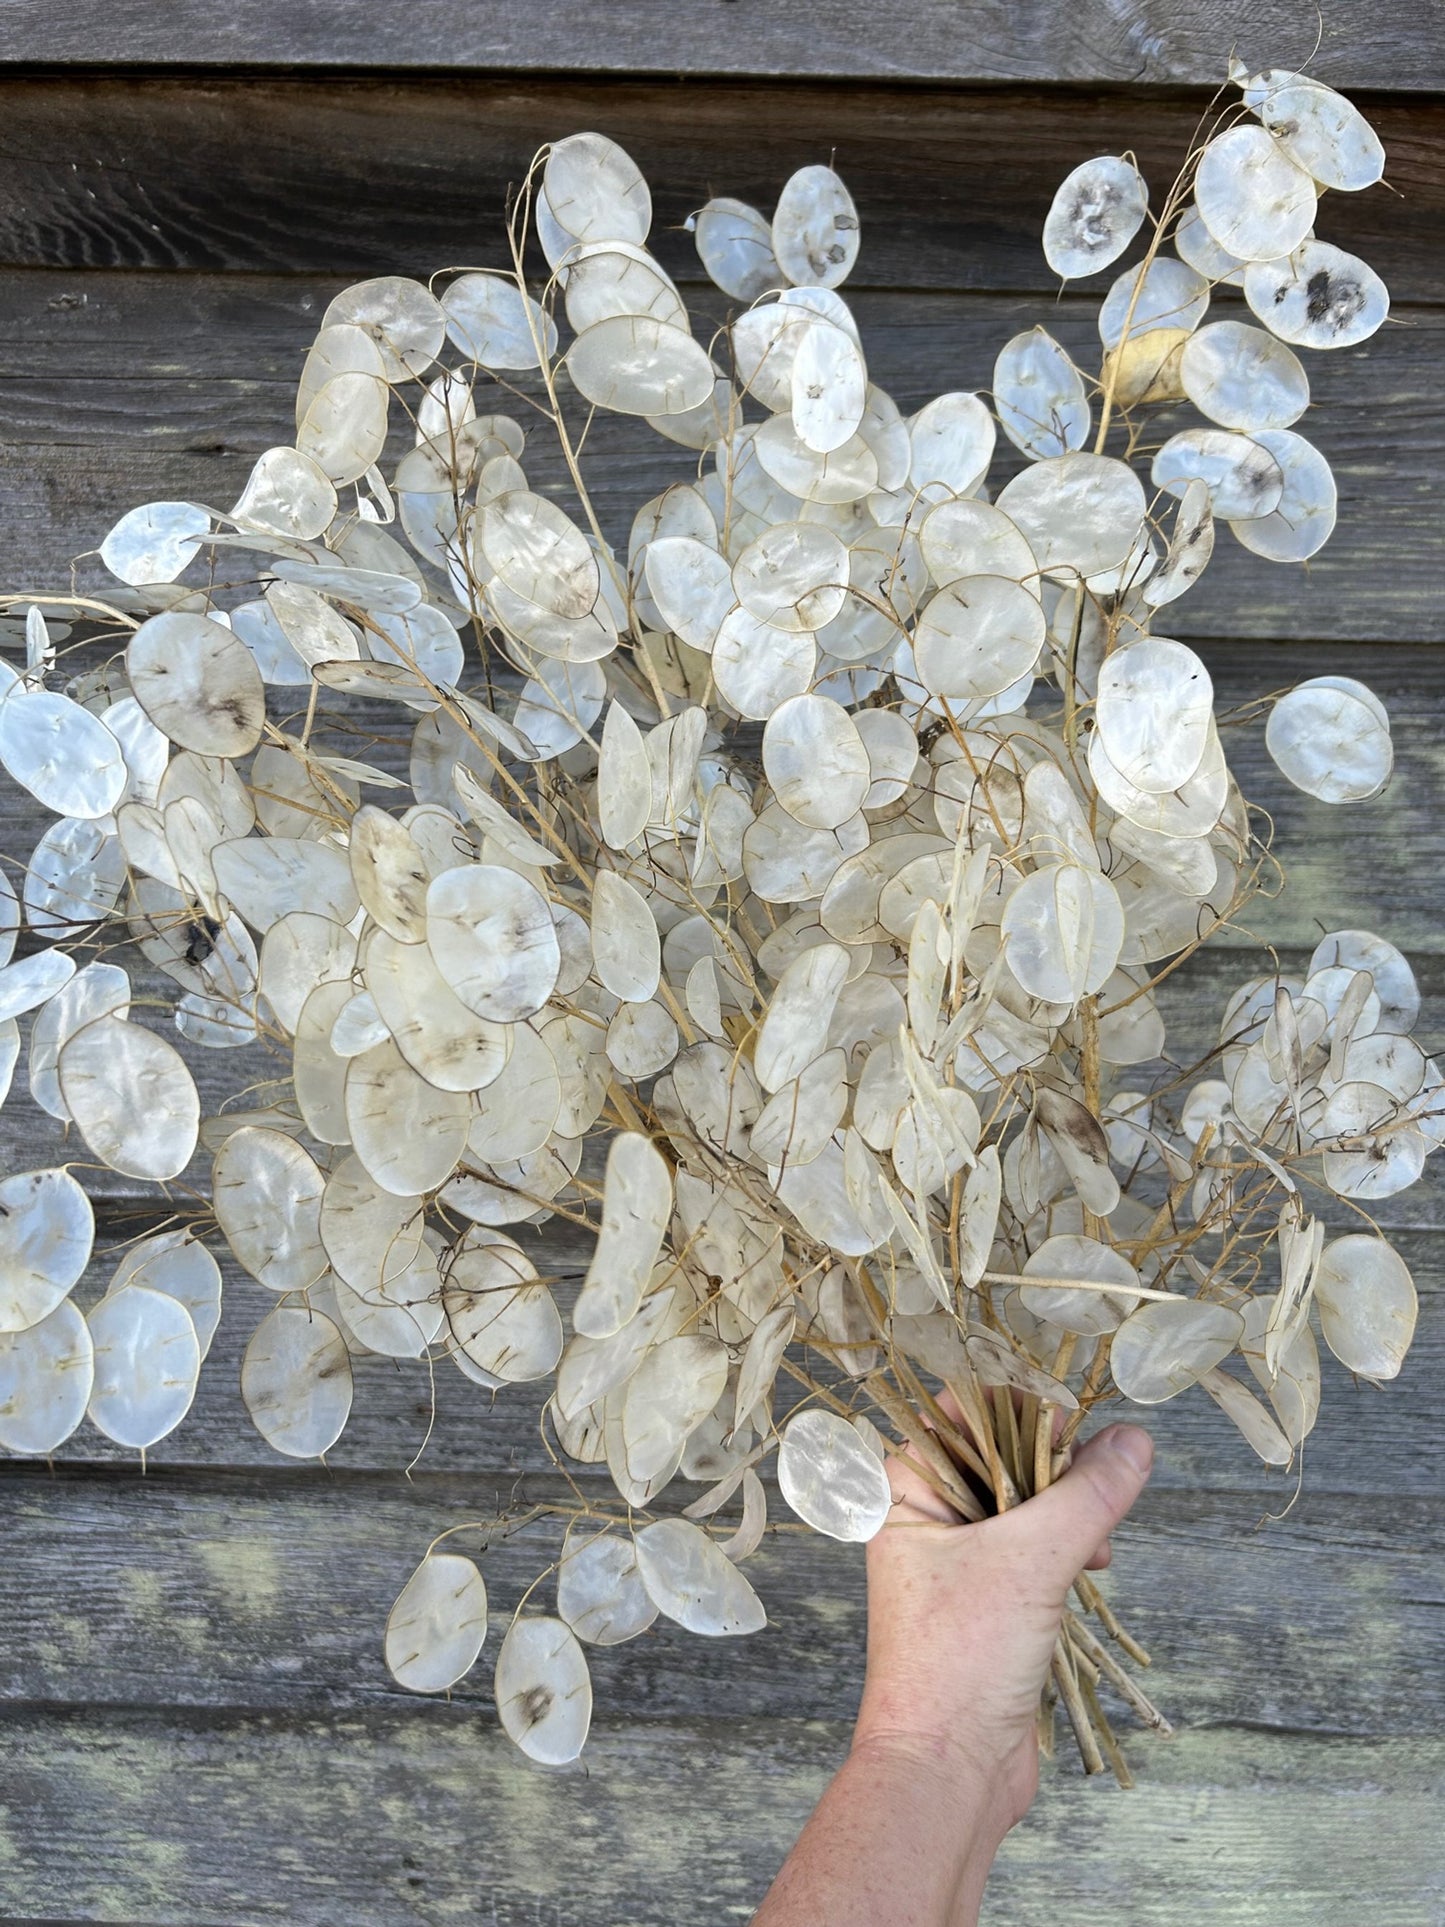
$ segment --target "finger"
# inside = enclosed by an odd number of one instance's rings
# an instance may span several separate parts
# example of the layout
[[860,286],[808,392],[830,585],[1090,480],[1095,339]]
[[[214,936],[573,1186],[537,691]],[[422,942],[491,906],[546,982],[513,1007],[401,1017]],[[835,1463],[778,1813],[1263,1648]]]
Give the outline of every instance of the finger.
[[1108,1568],[1112,1561],[1112,1542],[1106,1539],[1103,1544],[1085,1563],[1085,1570],[1100,1570]]
[[1014,1515],[1020,1522],[1027,1520],[1040,1568],[1050,1574],[1061,1593],[1085,1565],[1103,1551],[1112,1529],[1124,1518],[1146,1484],[1152,1462],[1152,1442],[1145,1431],[1134,1425],[1112,1425],[1086,1443],[1057,1482],[1028,1502]]

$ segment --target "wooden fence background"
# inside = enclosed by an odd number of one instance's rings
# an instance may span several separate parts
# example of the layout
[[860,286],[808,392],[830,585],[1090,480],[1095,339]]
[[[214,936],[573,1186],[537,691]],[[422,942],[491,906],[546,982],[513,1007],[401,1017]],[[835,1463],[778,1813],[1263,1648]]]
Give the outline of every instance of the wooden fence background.
[[[396,9],[368,0],[172,0],[6,0],[0,22],[0,584],[55,589],[126,508],[155,497],[230,502],[259,451],[288,437],[299,361],[332,292],[361,276],[498,262],[503,197],[542,140],[593,126],[624,142],[653,182],[661,259],[695,282],[683,217],[713,190],[768,206],[793,168],[831,155],[858,197],[865,240],[851,284],[874,375],[909,409],[940,388],[985,386],[997,344],[1040,317],[1067,339],[1093,330],[1087,297],[1055,298],[1037,243],[1052,187],[1080,158],[1129,145],[1161,185],[1235,42],[1257,64],[1299,64],[1316,38],[1314,10],[1276,0],[892,0],[432,0]],[[445,1373],[431,1444],[426,1377],[372,1360],[330,1467],[283,1465],[254,1436],[240,1404],[236,1368],[257,1300],[238,1279],[191,1419],[153,1454],[149,1475],[91,1434],[46,1464],[0,1464],[0,1921],[232,1927],[247,1923],[637,1927],[745,1921],[847,1741],[864,1634],[861,1559],[818,1539],[753,1562],[773,1623],[758,1639],[719,1647],[662,1629],[596,1663],[597,1717],[584,1767],[550,1774],[527,1766],[494,1727],[486,1667],[447,1704],[402,1695],[382,1669],[379,1630],[398,1585],[437,1529],[545,1484],[528,1400],[497,1404]],[[1419,1340],[1399,1384],[1381,1393],[1332,1370],[1296,1505],[1201,1399],[1163,1412],[1157,1477],[1118,1545],[1113,1594],[1157,1656],[1155,1692],[1182,1728],[1172,1744],[1131,1740],[1140,1786],[1128,1797],[1061,1764],[1001,1858],[985,1914],[994,1927],[1128,1921],[1132,1927],[1439,1927],[1444,1920],[1445,1470],[1435,1373],[1445,1362],[1440,1179],[1385,1207],[1423,1293]],[[1445,1037],[1445,830],[1440,813],[1444,703],[1445,15],[1438,0],[1335,6],[1313,70],[1359,95],[1387,143],[1391,191],[1329,199],[1325,233],[1367,254],[1394,290],[1394,322],[1364,348],[1312,360],[1312,432],[1341,477],[1341,530],[1309,571],[1266,569],[1230,544],[1179,618],[1231,700],[1327,667],[1364,676],[1392,706],[1399,772],[1381,803],[1333,814],[1286,793],[1254,748],[1236,753],[1246,790],[1275,808],[1294,882],[1257,925],[1296,964],[1324,924],[1378,926],[1413,954],[1427,994],[1426,1044]],[[1178,1009],[1199,1032],[1250,964],[1242,953],[1196,971]],[[17,1091],[0,1126],[0,1169],[36,1163],[37,1115]],[[510,1544],[487,1559],[495,1600],[506,1608],[536,1568],[536,1546]],[[619,513],[675,469],[619,455],[608,498]],[[24,857],[40,825],[7,802],[0,849]],[[101,1228],[109,1245],[139,1222],[118,1186]],[[544,1261],[575,1274],[579,1250],[553,1238]]]

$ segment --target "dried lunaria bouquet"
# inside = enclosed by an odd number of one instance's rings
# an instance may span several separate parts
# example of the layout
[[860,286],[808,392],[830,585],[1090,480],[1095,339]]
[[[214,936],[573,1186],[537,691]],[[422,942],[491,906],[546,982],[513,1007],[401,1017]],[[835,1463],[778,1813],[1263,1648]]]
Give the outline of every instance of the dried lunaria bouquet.
[[[1154,1405],[1200,1387],[1268,1463],[1289,1463],[1317,1417],[1319,1331],[1350,1371],[1389,1379],[1410,1343],[1416,1294],[1369,1206],[1412,1183],[1441,1138],[1440,1077],[1410,1037],[1419,997],[1404,957],[1373,933],[1328,935],[1300,981],[1270,971],[1239,985],[1203,1063],[1170,1063],[1155,988],[1275,877],[1264,829],[1230,777],[1205,662],[1152,628],[1209,564],[1219,522],[1255,555],[1298,564],[1321,548],[1336,515],[1330,467],[1296,427],[1310,399],[1299,351],[1357,345],[1385,321],[1388,295],[1370,267],[1313,235],[1319,196],[1380,179],[1380,143],[1343,97],[1296,73],[1245,74],[1159,205],[1128,155],[1087,160],[1059,188],[1042,242],[1061,278],[1093,277],[1145,244],[1102,297],[1097,375],[1038,326],[1001,346],[988,393],[944,392],[909,418],[873,382],[841,285],[860,246],[853,200],[828,166],[794,174],[772,215],[716,198],[689,222],[704,269],[736,306],[705,342],[648,247],[650,192],[629,156],[595,132],[545,149],[513,207],[509,265],[364,281],[334,299],[301,371],[295,444],[267,450],[232,508],[154,501],[122,517],[99,550],[116,592],[8,598],[27,647],[0,700],[0,760],[58,818],[5,898],[0,1040],[7,1087],[27,1024],[30,1091],[65,1126],[69,1161],[0,1184],[0,1443],[47,1454],[83,1421],[143,1452],[183,1419],[219,1315],[218,1243],[276,1298],[246,1348],[241,1389],[259,1431],[281,1454],[320,1457],[344,1430],[358,1353],[417,1360],[489,1388],[534,1381],[556,1465],[605,1465],[616,1494],[527,1508],[556,1522],[555,1556],[508,1622],[494,1671],[501,1723],[534,1760],[576,1757],[592,1708],[585,1648],[634,1638],[662,1614],[699,1635],[748,1633],[766,1618],[742,1567],[766,1531],[766,1462],[790,1514],[836,1539],[867,1540],[888,1517],[885,1436],[908,1439],[962,1517],[1009,1506],[1055,1477],[1083,1420],[1111,1399]],[[1331,673],[1272,702],[1266,742],[1285,776],[1323,802],[1360,803],[1390,776],[1390,726],[1369,689]],[[486,1588],[461,1527],[433,1542],[391,1610],[385,1656],[403,1686],[440,1693],[474,1667],[488,1631]],[[1143,1658],[1086,1575],[1059,1645],[1041,1732],[1062,1700],[1088,1767],[1122,1766],[1100,1689],[1163,1727],[1119,1657]],[[681,480],[609,532],[582,473],[598,411],[639,418],[676,446]],[[127,1246],[107,1293],[84,1316],[68,1296],[91,1256],[90,1160],[162,1188],[170,1227]],[[597,1235],[567,1318],[514,1232],[554,1214]],[[111,647],[67,684],[47,607]],[[202,1103],[191,1063],[236,1048],[225,1098]],[[530,488],[527,428],[563,485]],[[998,428],[1022,458],[990,489]]]

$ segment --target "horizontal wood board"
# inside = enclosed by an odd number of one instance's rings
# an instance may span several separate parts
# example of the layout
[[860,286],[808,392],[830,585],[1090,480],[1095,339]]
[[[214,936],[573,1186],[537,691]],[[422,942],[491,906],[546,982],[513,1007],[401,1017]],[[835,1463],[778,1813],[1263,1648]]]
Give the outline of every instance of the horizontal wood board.
[[[144,500],[179,495],[225,510],[235,500],[259,454],[295,434],[295,393],[306,351],[341,280],[299,277],[44,271],[0,278],[0,577],[6,590],[41,590],[74,585],[99,594],[112,582],[93,553],[121,512]],[[1445,641],[1445,605],[1434,591],[1445,565],[1445,409],[1433,373],[1445,351],[1445,311],[1415,304],[1360,349],[1309,357],[1313,403],[1300,425],[1330,459],[1341,495],[1336,534],[1308,565],[1279,566],[1250,555],[1222,529],[1216,556],[1200,585],[1170,611],[1171,632],[1185,637],[1338,643]],[[1087,365],[1098,366],[1097,299],[925,291],[907,294],[864,290],[853,301],[873,377],[909,412],[945,388],[988,389],[995,356],[1011,336],[1042,321]],[[697,473],[697,458],[635,420],[605,416],[589,431],[582,467],[605,532],[623,547],[635,511],[659,489]],[[484,378],[476,385],[479,410],[513,412],[532,430],[525,466],[535,487],[571,499],[554,434],[508,387]],[[715,290],[694,289],[698,326],[722,322],[728,306]],[[409,445],[401,408],[394,409],[392,461]],[[1023,464],[1005,442],[994,467],[1001,480]],[[1183,408],[1156,430],[1158,438],[1198,418]],[[1216,301],[1219,315],[1243,312],[1237,296]]]
[[618,0],[604,9],[569,0],[533,7],[520,0],[490,0],[486,6],[439,0],[409,12],[388,13],[353,0],[318,0],[300,9],[276,0],[237,0],[223,12],[186,0],[158,12],[144,0],[119,0],[98,15],[79,0],[11,0],[0,19],[0,60],[28,65],[340,69],[466,69],[524,73],[570,68],[597,74],[746,75],[903,81],[955,80],[1212,84],[1232,48],[1257,63],[1301,65],[1339,87],[1429,88],[1445,52],[1445,16],[1437,0],[1395,0],[1366,10],[1330,10],[1321,20],[1283,0],[1147,0],[1126,7],[1088,0],[1063,11],[1045,0],[906,0],[884,13],[860,0],[811,0],[807,8],[771,6],[764,0],[698,0],[684,11],[657,0]]
[[[1211,99],[1205,90],[923,88],[480,76],[474,80],[106,76],[14,78],[0,69],[0,113],[8,133],[0,155],[0,263],[11,266],[105,267],[325,274],[429,273],[445,264],[500,265],[507,259],[499,224],[508,196],[544,144],[592,127],[618,141],[636,158],[654,194],[651,245],[672,274],[696,259],[685,219],[713,193],[741,197],[769,213],[793,169],[832,159],[858,204],[863,245],[848,287],[1057,291],[1038,238],[1055,189],[1071,168],[1095,154],[1130,149],[1160,204]],[[1361,98],[1387,149],[1386,187],[1325,197],[1320,234],[1369,257],[1401,302],[1440,298],[1445,269],[1438,245],[1445,181],[1435,101],[1388,93]],[[1445,91],[1445,62],[1431,84]]]
[[[17,1713],[0,1773],[13,1921],[124,1921],[127,1927],[233,1927],[276,1921],[376,1927],[669,1927],[747,1922],[761,1894],[754,1867],[778,1863],[848,1744],[844,1723],[694,1718],[653,1727],[613,1721],[596,1729],[586,1772],[520,1770],[497,1732],[463,1707],[392,1713],[317,1715],[307,1719],[77,1709],[60,1717]],[[1421,1853],[1438,1820],[1443,1771],[1439,1748],[1411,1738],[1346,1744],[1231,1729],[1197,1729],[1172,1741],[1139,1746],[1142,1783],[1129,1797],[1059,1762],[1031,1818],[1005,1845],[985,1909],[991,1927],[1040,1927],[1071,1906],[1078,1917],[1160,1927],[1201,1919],[1260,1927],[1437,1927],[1445,1897],[1438,1865]]]
[[[864,218],[856,301],[873,372],[909,407],[940,387],[982,387],[1006,335],[1041,319],[1071,345],[1091,340],[1090,296],[1055,298],[1036,239],[1053,186],[1078,159],[1132,145],[1157,187],[1206,97],[1201,92],[1059,89],[1035,82],[1211,81],[1236,31],[1259,59],[1302,59],[1315,24],[1273,8],[939,6],[881,18],[849,0],[811,0],[808,24],[756,0],[699,0],[680,35],[661,7],[430,7],[380,24],[374,7],[111,8],[84,18],[68,3],[0,14],[0,59],[91,68],[0,81],[0,573],[4,586],[56,587],[127,506],[176,494],[226,505],[261,450],[286,436],[299,361],[332,293],[366,274],[497,264],[504,196],[542,139],[594,125],[624,141],[654,182],[657,250],[707,315],[682,220],[711,191],[768,205],[792,168],[836,153]],[[13,1460],[0,1469],[0,1920],[223,1926],[271,1920],[563,1927],[745,1920],[845,1745],[863,1650],[859,1557],[816,1539],[769,1540],[750,1567],[774,1622],[759,1639],[712,1647],[666,1628],[598,1661],[595,1736],[580,1770],[530,1770],[495,1730],[488,1655],[449,1706],[398,1693],[379,1662],[387,1603],[437,1529],[555,1493],[526,1387],[492,1402],[444,1366],[432,1397],[424,1366],[363,1361],[351,1427],[326,1468],[280,1463],[253,1433],[238,1396],[238,1359],[266,1295],[228,1268],[227,1309],[194,1411],[145,1476],[90,1434],[55,1469]],[[1422,1288],[1419,1339],[1398,1383],[1377,1391],[1328,1366],[1324,1418],[1306,1453],[1304,1494],[1257,1465],[1210,1402],[1194,1395],[1148,1416],[1161,1450],[1154,1487],[1119,1538],[1112,1597],[1157,1655],[1151,1688],[1183,1730],[1167,1745],[1131,1736],[1137,1793],[1082,1782],[1065,1754],[996,1871],[985,1920],[1027,1927],[1065,1913],[1163,1927],[1206,1916],[1229,1927],[1440,1927],[1444,1519],[1434,1389],[1445,1353],[1436,1172],[1382,1211]],[[1445,144],[1439,6],[1328,19],[1316,71],[1342,85],[1393,90],[1370,101],[1401,196],[1329,197],[1320,231],[1374,261],[1394,289],[1397,320],[1359,355],[1310,358],[1317,406],[1305,424],[1341,477],[1341,530],[1310,571],[1264,569],[1227,543],[1175,627],[1203,649],[1225,702],[1247,701],[1325,665],[1365,677],[1393,707],[1400,775],[1368,811],[1327,812],[1271,777],[1256,727],[1230,740],[1243,785],[1275,813],[1292,887],[1251,921],[1297,969],[1323,921],[1395,934],[1419,961],[1430,1044],[1445,1019],[1440,829],[1441,623],[1439,304],[1445,296]],[[593,444],[609,475],[598,496],[614,536],[643,495],[688,471],[683,453],[641,454],[628,426],[609,425]],[[1170,994],[1183,1040],[1202,1048],[1227,991],[1253,966],[1240,951],[1196,965]],[[485,1555],[499,1628],[550,1550],[536,1530]],[[33,1166],[43,1129],[18,1082],[0,1122],[0,1171]],[[533,1242],[565,1305],[587,1252],[586,1236],[555,1226]],[[6,787],[0,853],[23,857],[42,824]],[[142,1226],[122,1184],[101,1216],[105,1248]],[[217,71],[115,74],[105,62]],[[239,78],[237,67],[317,70]]]

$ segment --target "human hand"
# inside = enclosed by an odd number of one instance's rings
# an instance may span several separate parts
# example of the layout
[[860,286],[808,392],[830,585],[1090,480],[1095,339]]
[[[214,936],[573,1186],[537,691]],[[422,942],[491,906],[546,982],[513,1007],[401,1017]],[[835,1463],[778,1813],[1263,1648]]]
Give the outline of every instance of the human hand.
[[1052,1659],[1069,1588],[1081,1569],[1108,1564],[1110,1533],[1134,1504],[1150,1474],[1153,1443],[1138,1426],[1113,1425],[1089,1440],[1055,1484],[1007,1513],[965,1524],[923,1477],[912,1449],[887,1460],[895,1504],[889,1522],[868,1545],[868,1640],[865,1684],[853,1751],[873,1763],[901,1759],[933,1777],[1001,1839],[1032,1803],[1038,1779],[1037,1708]]

